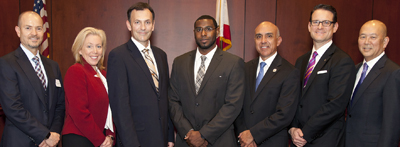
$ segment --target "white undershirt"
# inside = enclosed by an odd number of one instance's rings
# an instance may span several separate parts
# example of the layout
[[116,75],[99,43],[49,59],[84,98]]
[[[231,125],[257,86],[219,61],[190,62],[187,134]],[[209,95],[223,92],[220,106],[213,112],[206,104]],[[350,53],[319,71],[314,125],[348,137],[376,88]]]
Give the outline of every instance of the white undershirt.
[[[201,64],[201,58],[202,54],[200,53],[198,48],[197,47],[196,51],[194,70],[194,81],[196,81],[196,77],[200,66]],[[212,59],[217,49],[217,46],[215,46],[215,48],[210,51],[211,52],[207,53],[208,54],[204,56],[206,56],[206,60],[204,61],[205,67],[205,71],[207,71],[208,67],[209,66]]]
[[[112,132],[114,132],[113,127],[112,114],[111,109],[109,104],[108,106],[108,111],[106,121],[104,128],[107,129],[108,129]],[[100,76],[100,78],[107,92],[108,95],[108,87],[106,78],[104,77],[97,67],[96,66],[96,71]]]

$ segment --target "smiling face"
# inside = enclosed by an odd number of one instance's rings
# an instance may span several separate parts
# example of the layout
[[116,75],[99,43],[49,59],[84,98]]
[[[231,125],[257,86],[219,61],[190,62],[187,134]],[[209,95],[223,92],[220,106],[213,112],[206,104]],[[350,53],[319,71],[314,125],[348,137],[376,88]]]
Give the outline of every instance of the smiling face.
[[361,27],[358,40],[358,44],[360,52],[362,53],[364,57],[367,62],[375,58],[381,54],[385,49],[389,41],[389,37],[386,36],[386,27],[382,22],[375,20],[373,20],[366,23]]
[[22,14],[21,14],[18,26],[14,27],[17,34],[20,39],[22,45],[36,55],[36,53],[38,50],[40,45],[41,45],[43,38],[43,34],[44,34],[42,18],[36,13],[34,12],[26,12]]
[[279,36],[278,29],[275,25],[269,22],[262,22],[255,30],[255,44],[257,52],[261,55],[260,56],[264,61],[274,54],[277,50],[277,48],[280,44],[282,42],[282,38]]
[[[322,26],[322,23],[321,23],[317,26],[312,26],[310,22],[309,21],[308,28],[308,29],[312,38],[314,42],[314,44],[316,44],[319,46],[321,46],[327,43],[332,40],[333,34],[337,31],[338,27],[338,23],[337,22],[332,24],[331,25],[326,27]],[[316,9],[312,15],[311,21],[323,21],[327,20],[329,21],[333,21],[333,13],[327,10],[321,9]]]
[[194,32],[196,43],[200,49],[209,50],[215,48],[216,44],[216,38],[219,33],[219,32],[218,28],[215,28],[215,26],[212,20],[210,19],[201,19],[197,21],[196,21],[195,25]]
[[154,28],[155,20],[153,20],[153,16],[150,10],[149,9],[139,10],[134,9],[131,13],[131,19],[126,21],[126,24],[129,31],[131,31],[131,33],[132,37],[143,45],[143,46],[147,47],[149,38],[154,30]]
[[91,35],[91,34],[86,37],[83,45],[81,51],[80,49],[79,53],[86,61],[89,64],[95,69],[100,60],[102,56],[103,50],[102,42],[101,38],[97,35]]

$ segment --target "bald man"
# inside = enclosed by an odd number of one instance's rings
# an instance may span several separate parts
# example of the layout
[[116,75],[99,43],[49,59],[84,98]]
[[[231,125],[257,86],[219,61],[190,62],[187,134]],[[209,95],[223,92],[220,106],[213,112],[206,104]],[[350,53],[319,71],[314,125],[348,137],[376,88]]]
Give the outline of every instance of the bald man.
[[400,128],[399,126],[400,122],[400,67],[385,55],[385,49],[389,42],[389,38],[387,35],[387,30],[385,24],[378,20],[372,20],[365,23],[360,29],[358,41],[359,50],[364,57],[363,62],[356,65],[357,72],[355,84],[353,89],[353,93],[348,108],[348,114],[346,120],[346,139],[345,143],[347,147],[353,147],[357,146],[368,147],[394,147],[399,144]]
[[42,56],[39,52],[39,47],[42,43],[44,31],[41,17],[36,13],[31,11],[21,13],[18,20],[18,25],[14,28],[21,42],[20,46],[14,51],[0,58],[0,102],[5,113],[6,117],[5,127],[3,132],[3,136],[0,145],[6,147],[52,147],[57,145],[60,138],[60,133],[62,129],[65,111],[64,98],[64,91],[62,85],[62,79],[58,64],[54,61]]
[[269,146],[278,147],[288,147],[288,137],[287,128],[290,124],[296,112],[300,90],[300,75],[298,70],[286,60],[277,53],[277,47],[281,44],[282,40],[277,26],[270,22],[265,21],[258,25],[256,29],[254,38],[257,52],[258,52],[260,56],[250,61],[245,64],[246,86],[243,109],[235,122],[236,126],[240,132],[239,139],[241,146],[258,146],[265,147]]

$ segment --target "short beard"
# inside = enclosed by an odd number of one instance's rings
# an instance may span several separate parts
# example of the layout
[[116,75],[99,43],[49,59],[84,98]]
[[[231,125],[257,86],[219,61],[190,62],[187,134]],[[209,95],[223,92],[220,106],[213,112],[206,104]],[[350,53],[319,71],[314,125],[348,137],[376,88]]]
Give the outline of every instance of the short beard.
[[216,39],[214,39],[210,44],[206,46],[202,46],[202,43],[196,40],[196,43],[199,48],[203,49],[207,49],[214,45],[214,44],[216,41]]

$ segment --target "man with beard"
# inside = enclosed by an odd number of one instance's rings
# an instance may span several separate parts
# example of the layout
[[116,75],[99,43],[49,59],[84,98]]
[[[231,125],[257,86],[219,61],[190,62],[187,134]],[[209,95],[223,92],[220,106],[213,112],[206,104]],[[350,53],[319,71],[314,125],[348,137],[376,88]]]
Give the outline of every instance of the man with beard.
[[112,111],[114,123],[117,129],[117,146],[134,147],[158,147],[173,146],[174,133],[174,129],[168,113],[168,100],[169,72],[166,53],[158,47],[151,45],[149,39],[154,29],[155,21],[155,13],[148,3],[138,2],[130,7],[127,12],[128,18],[126,24],[129,31],[131,31],[131,37],[128,42],[112,50],[109,54],[107,75],[107,79],[109,91],[109,100]]
[[169,108],[172,119],[177,129],[176,147],[196,146],[194,147],[210,145],[218,147],[223,146],[236,146],[236,139],[234,135],[234,131],[233,122],[238,115],[242,107],[244,94],[244,61],[240,58],[218,48],[216,44],[216,38],[219,31],[217,24],[214,18],[207,15],[203,15],[196,20],[194,24],[194,36],[198,47],[194,50],[177,57],[174,61],[170,80],[171,84],[169,92]]
[[52,147],[57,145],[59,140],[64,121],[65,110],[64,97],[64,90],[62,84],[62,79],[60,70],[58,64],[54,61],[43,56],[39,52],[40,43],[42,43],[44,31],[42,18],[36,13],[31,11],[21,13],[18,20],[18,25],[14,28],[21,42],[20,46],[14,51],[0,58],[0,101],[6,116],[5,126],[0,146],[9,147]]

